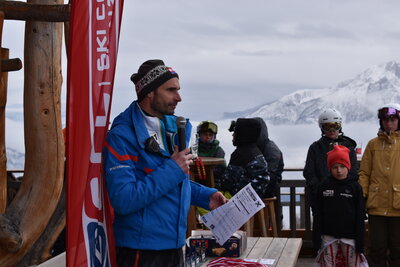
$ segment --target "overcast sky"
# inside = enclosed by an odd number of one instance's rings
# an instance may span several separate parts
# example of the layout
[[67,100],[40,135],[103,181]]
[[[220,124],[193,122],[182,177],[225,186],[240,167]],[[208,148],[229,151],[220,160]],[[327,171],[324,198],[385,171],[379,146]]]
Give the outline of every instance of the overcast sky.
[[[183,102],[178,106],[177,113],[196,120],[216,120],[221,118],[223,113],[247,109],[276,99],[297,89],[329,87],[350,78],[373,65],[380,64],[392,60],[399,61],[400,33],[400,0],[359,0],[267,1],[268,0],[248,1],[209,0],[197,1],[133,0],[125,2],[112,110],[112,117],[119,113],[136,97],[133,86],[129,79],[130,75],[137,70],[138,66],[147,59],[160,58],[180,74]],[[5,21],[2,46],[10,48],[10,57],[23,58],[24,23],[17,21]],[[23,71],[10,73],[9,79],[8,108],[22,103],[22,91]]]

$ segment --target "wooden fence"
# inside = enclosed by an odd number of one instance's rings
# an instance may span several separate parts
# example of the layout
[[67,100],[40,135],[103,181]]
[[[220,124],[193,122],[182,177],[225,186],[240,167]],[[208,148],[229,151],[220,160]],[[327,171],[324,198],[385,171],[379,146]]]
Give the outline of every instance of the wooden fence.
[[[300,168],[294,169],[284,169],[284,174],[288,172],[298,172],[299,176],[298,179],[285,179],[280,184],[280,189],[278,192],[277,198],[281,200],[280,204],[282,208],[287,207],[289,208],[289,229],[278,229],[279,236],[294,237],[299,237],[303,238],[303,247],[311,247],[311,215],[309,203],[305,191],[305,180],[302,176],[303,169]],[[11,201],[17,190],[22,179],[23,174],[23,170],[8,170],[7,172],[9,193],[9,197],[8,201]],[[281,209],[277,208],[277,213],[278,219],[281,215]],[[300,212],[296,214],[296,208],[299,207]]]

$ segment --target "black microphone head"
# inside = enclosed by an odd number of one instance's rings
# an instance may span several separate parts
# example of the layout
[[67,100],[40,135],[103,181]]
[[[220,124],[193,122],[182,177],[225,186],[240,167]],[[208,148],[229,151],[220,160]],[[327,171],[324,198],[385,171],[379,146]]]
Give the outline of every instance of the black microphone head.
[[186,118],[179,116],[181,117],[177,117],[176,120],[176,124],[178,128],[182,128],[181,129],[186,127]]

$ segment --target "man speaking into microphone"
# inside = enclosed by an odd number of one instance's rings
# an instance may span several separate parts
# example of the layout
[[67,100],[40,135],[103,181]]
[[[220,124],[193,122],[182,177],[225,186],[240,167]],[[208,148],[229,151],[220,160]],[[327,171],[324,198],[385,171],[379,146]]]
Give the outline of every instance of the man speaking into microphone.
[[192,156],[186,147],[189,142],[191,130],[191,123],[182,117],[177,118],[174,114],[177,103],[181,102],[179,76],[171,67],[167,67],[161,59],[145,61],[131,77],[136,89],[137,99],[123,112],[115,118],[108,134],[103,152],[104,166],[107,190],[114,210],[115,217],[113,225],[117,249],[117,260],[118,266],[174,267],[183,266],[183,248],[186,238],[187,216],[191,204],[207,209],[215,209],[227,201],[223,195],[215,189],[206,187],[191,181],[189,177],[189,166],[192,160]]

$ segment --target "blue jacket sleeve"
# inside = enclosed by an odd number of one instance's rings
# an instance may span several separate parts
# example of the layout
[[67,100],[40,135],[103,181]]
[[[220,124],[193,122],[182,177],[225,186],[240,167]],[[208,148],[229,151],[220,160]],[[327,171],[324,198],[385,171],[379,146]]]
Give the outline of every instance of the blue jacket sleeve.
[[218,191],[217,189],[204,186],[195,182],[191,181],[191,204],[209,210],[210,196],[214,193]]

